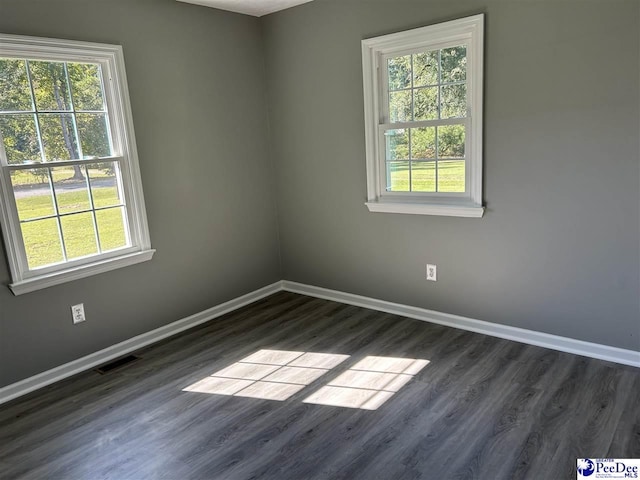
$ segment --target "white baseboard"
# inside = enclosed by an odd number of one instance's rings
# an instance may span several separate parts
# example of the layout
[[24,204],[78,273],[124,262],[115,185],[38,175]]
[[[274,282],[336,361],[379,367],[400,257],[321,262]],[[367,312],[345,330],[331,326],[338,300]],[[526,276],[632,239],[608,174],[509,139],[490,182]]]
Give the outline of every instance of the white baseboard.
[[0,388],[0,404],[4,403],[43,387],[127,354],[233,311],[268,296],[283,290],[384,312],[524,343],[584,356],[632,366],[640,368],[640,352],[553,335],[474,319],[386,301],[284,280],[277,282],[198,313],[65,364],[7,386]]
[[146,333],[137,336],[117,344],[28,378],[4,387],[0,389],[0,404],[4,403],[43,387],[127,354],[181,332],[233,311],[282,290],[282,282],[279,281],[211,308]]
[[283,289],[287,291],[385,312],[447,326],[538,346],[560,351],[632,366],[640,368],[640,352],[600,344],[514,327],[474,319],[385,301],[357,295],[289,281],[282,281]]

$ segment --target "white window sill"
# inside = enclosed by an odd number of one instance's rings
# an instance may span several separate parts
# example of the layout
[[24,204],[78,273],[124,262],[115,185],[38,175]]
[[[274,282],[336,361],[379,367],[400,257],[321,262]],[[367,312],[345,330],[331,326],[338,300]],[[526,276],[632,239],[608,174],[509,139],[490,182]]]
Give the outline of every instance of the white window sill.
[[478,218],[483,217],[484,211],[484,206],[451,205],[435,204],[411,203],[389,202],[373,202],[365,202],[370,212],[391,213],[446,216]]
[[79,279],[120,268],[151,260],[156,250],[150,249],[143,251],[129,254],[99,261],[92,263],[40,276],[27,279],[10,284],[9,287],[16,296]]

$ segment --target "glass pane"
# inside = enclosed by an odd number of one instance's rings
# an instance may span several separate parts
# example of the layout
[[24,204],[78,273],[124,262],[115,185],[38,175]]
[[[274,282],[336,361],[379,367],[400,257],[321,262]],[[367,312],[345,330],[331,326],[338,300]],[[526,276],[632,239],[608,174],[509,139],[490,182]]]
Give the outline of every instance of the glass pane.
[[436,131],[435,127],[426,127],[422,128],[417,128],[411,129],[411,159],[432,159],[436,158],[436,150],[435,135]]
[[409,191],[409,161],[404,162],[387,162],[387,191],[398,192],[405,192]]
[[414,87],[432,85],[438,84],[438,51],[432,51],[413,55]]
[[412,162],[411,169],[412,169],[411,182],[412,183],[411,187],[412,191],[421,192],[435,192],[436,181],[435,168],[435,161],[429,162]]
[[106,157],[111,155],[111,150],[108,131],[105,114],[82,113],[76,115],[77,126],[84,158],[99,157]]
[[438,192],[465,192],[465,160],[458,160],[454,161],[438,161]]
[[63,261],[64,259],[60,240],[57,219],[46,219],[37,221],[22,223],[21,226],[29,268],[31,269]]
[[388,59],[388,70],[389,90],[396,90],[411,87],[411,55],[405,56]]
[[447,83],[460,81],[464,81],[466,78],[466,65],[467,61],[466,46],[458,46],[441,50],[441,63],[442,67],[441,76],[441,83]]
[[124,203],[118,187],[117,176],[117,170],[118,166],[117,162],[101,162],[87,165],[90,181],[92,195],[95,209],[97,208],[120,205]]
[[441,118],[462,118],[466,117],[466,84],[460,84],[456,85],[441,86]]
[[96,217],[99,235],[100,243],[102,251],[112,250],[125,247],[128,245],[123,212],[122,207],[108,209],[96,211]]
[[416,121],[421,120],[430,120],[438,118],[438,87],[431,87],[427,88],[414,89],[414,118]]
[[33,108],[26,70],[26,66],[24,60],[8,59],[0,59],[0,111],[32,111]]
[[389,104],[390,122],[400,122],[411,121],[411,91],[390,92],[389,96]]
[[67,66],[75,110],[104,110],[104,104],[102,92],[102,88],[100,67],[98,64],[68,63]]
[[465,127],[462,125],[449,125],[437,127],[438,143],[438,158],[464,158],[465,152]]
[[397,129],[395,130],[388,130],[385,132],[386,150],[386,161],[409,159],[409,129]]
[[76,258],[98,253],[92,213],[88,212],[60,217],[67,256],[70,259]]
[[29,61],[31,76],[36,102],[36,106],[39,111],[71,111],[71,102],[69,94],[69,90],[66,78],[64,63],[57,62],[35,61]]
[[9,164],[21,164],[33,162],[41,162],[40,148],[36,128],[34,115],[21,115],[0,115],[0,131],[2,135],[5,150]]
[[46,161],[50,161],[78,159],[79,155],[77,145],[77,141],[73,125],[73,118],[72,114],[40,114],[39,117],[42,141],[45,152]]
[[84,166],[75,165],[75,166],[52,168],[52,174],[54,181],[54,188],[60,214],[77,212],[89,210],[91,207],[86,179],[86,172]]
[[46,168],[41,168],[30,170],[19,170],[11,172],[11,180],[18,211],[19,220],[25,220],[54,215],[55,211],[52,193],[48,179],[48,172]]

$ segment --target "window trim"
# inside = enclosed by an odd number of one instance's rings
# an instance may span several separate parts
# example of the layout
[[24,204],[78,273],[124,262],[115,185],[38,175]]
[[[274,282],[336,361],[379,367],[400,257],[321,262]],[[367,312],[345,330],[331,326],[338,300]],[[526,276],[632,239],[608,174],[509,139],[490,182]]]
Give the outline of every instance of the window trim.
[[[367,186],[367,200],[365,204],[371,212],[396,213],[469,217],[482,217],[485,211],[482,204],[483,102],[483,59],[484,13],[452,21],[362,40],[363,81]],[[382,58],[390,54],[444,48],[453,44],[467,46],[467,78],[468,112],[465,123],[469,125],[465,139],[466,153],[466,178],[468,182],[468,191],[463,194],[400,192],[387,192],[381,187],[384,176],[382,161],[384,137],[378,132],[385,124],[383,115],[384,107],[382,96],[387,92],[380,63]]]
[[[29,271],[13,190],[10,179],[10,168],[2,162],[0,178],[0,220],[12,281],[9,286],[14,295],[18,295],[115,269],[150,260],[155,252],[151,247],[131,109],[122,47],[117,45],[4,34],[0,34],[0,57],[6,57],[73,62],[90,62],[102,64],[105,98],[115,145],[119,146],[119,150],[110,160],[119,161],[131,245],[125,248]],[[55,166],[60,162],[51,162],[40,165]],[[2,159],[7,157],[2,150]],[[0,141],[0,149],[5,148]]]

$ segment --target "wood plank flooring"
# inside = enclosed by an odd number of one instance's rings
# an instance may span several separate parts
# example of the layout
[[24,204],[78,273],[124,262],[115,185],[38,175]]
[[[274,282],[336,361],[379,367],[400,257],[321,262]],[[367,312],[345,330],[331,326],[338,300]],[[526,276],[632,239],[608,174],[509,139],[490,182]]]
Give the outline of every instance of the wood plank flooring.
[[[591,457],[640,458],[640,370],[323,300],[283,292],[135,353],[142,359],[102,376],[91,370],[0,407],[0,479],[279,479],[434,479],[576,479],[576,458]],[[182,390],[262,350],[330,353],[350,356],[284,401]],[[430,362],[376,410],[312,404],[303,401],[329,384],[339,382],[345,372],[369,357],[426,359]],[[392,374],[354,372],[358,379]]]

